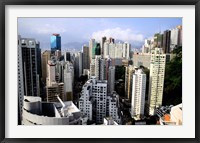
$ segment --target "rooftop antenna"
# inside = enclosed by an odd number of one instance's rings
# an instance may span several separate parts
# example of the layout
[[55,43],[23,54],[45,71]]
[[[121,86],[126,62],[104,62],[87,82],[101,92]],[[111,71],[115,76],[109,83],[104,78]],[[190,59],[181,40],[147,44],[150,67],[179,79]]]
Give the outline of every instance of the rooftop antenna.
[[58,95],[59,94],[56,94],[57,98],[62,105],[62,109],[63,107],[64,109],[65,105]]

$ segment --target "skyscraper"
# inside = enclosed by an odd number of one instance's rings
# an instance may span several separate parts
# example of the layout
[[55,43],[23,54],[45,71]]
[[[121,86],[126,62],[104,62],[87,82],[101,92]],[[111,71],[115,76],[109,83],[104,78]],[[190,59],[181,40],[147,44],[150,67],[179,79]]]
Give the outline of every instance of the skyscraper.
[[89,63],[91,63],[92,59],[92,52],[93,48],[95,45],[95,39],[90,39],[89,44],[89,60],[90,58]]
[[122,58],[123,54],[123,44],[121,43],[116,43],[115,50],[115,58]]
[[101,55],[101,50],[100,43],[95,43],[94,47],[92,49],[92,58],[94,59],[96,55]]
[[63,100],[66,100],[71,101],[73,98],[73,84],[74,80],[73,82],[74,76],[74,70],[73,66],[70,62],[66,62],[68,63],[65,63],[64,76],[64,92],[66,99]]
[[108,93],[112,93],[115,89],[115,67],[113,66],[109,66],[108,79]]
[[179,28],[179,32],[178,45],[181,46],[182,46],[182,25],[178,25],[177,28],[178,30]]
[[40,51],[39,44],[35,39],[23,38],[22,39],[20,35],[18,37],[18,101],[19,117],[19,121],[21,121],[21,119],[23,103],[24,96],[40,96],[40,87],[39,83],[40,75],[39,77],[40,71],[38,70],[39,66],[39,59],[37,59],[37,58],[42,55],[37,55],[42,53],[37,52]]
[[89,69],[89,46],[88,48],[85,44],[82,48],[83,56],[83,69]]
[[130,59],[131,43],[130,45],[128,42],[124,42],[126,43],[123,43],[123,52],[122,57],[126,59]]
[[112,62],[111,58],[107,58],[105,59],[106,65],[105,63],[106,67],[106,71],[105,72],[106,74],[105,77],[106,75],[105,79],[108,80],[109,76],[109,68],[112,64]]
[[114,42],[108,43],[110,42],[105,42],[104,45],[104,52],[103,56],[104,58],[108,58],[109,57],[113,59],[113,58],[126,59],[130,59],[131,44],[127,43],[129,42],[122,43],[118,42],[120,43],[112,43]]
[[52,81],[53,82],[56,82],[56,62],[55,62],[51,60],[49,60],[47,66],[47,73],[46,84],[47,86],[51,86]]
[[106,37],[104,37],[106,36],[102,37],[101,44],[101,55],[105,54],[104,53],[104,44],[106,41]]
[[42,54],[42,78],[43,82],[45,82],[46,84],[47,72],[47,68],[48,60],[50,60],[51,51],[46,50],[46,52],[45,50]]
[[179,39],[180,35],[179,36],[180,32],[180,29],[181,31],[180,26],[179,28],[175,28],[171,30],[170,41],[170,52],[174,50],[178,45],[179,47],[180,41],[180,37]]
[[82,75],[83,71],[83,53],[81,52],[78,53],[79,61],[79,77]]
[[111,92],[113,93],[108,96],[107,97],[107,103],[106,107],[107,113],[107,117],[113,117],[111,118],[119,124],[121,124],[121,118],[119,113],[120,113],[119,97],[119,95],[115,92]]
[[103,123],[103,119],[107,117],[112,117],[116,122],[121,123],[121,118],[119,112],[120,114],[119,107],[119,95],[115,92],[110,93],[107,97],[107,81],[105,80],[97,80],[95,76],[92,76],[84,85],[82,88],[81,96],[79,100],[79,108],[83,114],[87,116],[89,120],[91,120],[95,121],[96,124],[101,124]]
[[145,100],[146,83],[146,74],[141,70],[143,69],[136,69],[134,75],[133,73],[132,92],[131,111],[131,116],[135,118],[136,120],[141,118],[144,114]]
[[134,66],[130,65],[127,67],[126,66],[125,75],[125,93],[126,99],[127,97],[130,101],[131,99],[132,95],[131,97],[132,93],[132,81],[133,83],[132,77],[133,79],[133,74],[135,70]]
[[106,107],[107,91],[107,81],[105,80],[96,80],[94,77],[92,80],[93,84],[92,89],[92,96],[93,94],[95,104],[94,105],[95,115],[96,123],[98,124],[102,124],[103,122],[103,118],[106,117]]
[[165,32],[164,30],[163,37],[163,43],[162,41],[163,45],[162,46],[164,54],[165,53],[170,53],[170,39],[171,31],[167,30]]
[[64,56],[65,62],[67,61],[71,61],[71,57],[70,52],[66,52]]
[[107,117],[106,116],[106,110],[107,92],[107,81],[103,80],[97,80],[96,77],[91,77],[84,85],[82,89],[81,96],[79,102],[79,109],[86,115],[87,115],[90,120],[93,119],[96,123],[97,124],[102,124],[103,122],[103,118]]
[[165,69],[166,59],[166,55],[162,53],[162,49],[158,48],[154,48],[156,49],[152,51],[151,56],[150,72],[149,81],[149,92],[148,99],[149,109],[149,113],[150,115],[154,115],[157,107],[161,106],[162,104],[163,95],[164,81]]
[[91,63],[90,64],[90,76],[95,76],[95,59],[92,59]]
[[[18,58],[19,64],[21,70],[18,71],[18,74],[23,77],[24,87],[24,95],[29,96],[39,96],[38,91],[39,78],[38,67],[38,62],[37,57],[38,52],[37,48],[39,48],[39,44],[35,39],[23,38],[19,38],[18,50],[19,54]],[[21,83],[21,80],[20,81]]]
[[104,49],[103,54],[104,58],[110,57],[109,56],[109,44],[110,43],[106,42],[104,43],[104,47],[103,51]]
[[93,114],[92,110],[93,106],[92,91],[92,84],[91,80],[88,80],[84,85],[82,88],[81,96],[79,100],[79,108],[83,114],[84,113],[88,118],[88,120],[92,121],[93,119]]
[[158,33],[157,33],[155,34],[154,35],[154,47],[162,48],[161,47],[162,43],[163,39],[162,41],[163,37],[162,34]]
[[82,58],[83,53],[81,52],[79,52],[75,54],[75,74],[76,78],[80,77],[82,75],[83,71],[82,65],[83,57]]
[[58,34],[54,34],[56,33],[52,34],[51,39],[51,52],[54,54],[56,50],[60,50],[61,52],[61,36]]
[[95,59],[95,75],[98,80],[105,80],[106,76],[105,69],[106,71],[106,68],[105,59],[100,56],[96,56]]
[[55,52],[55,56],[58,61],[60,61],[61,55],[61,51],[60,50],[56,50]]

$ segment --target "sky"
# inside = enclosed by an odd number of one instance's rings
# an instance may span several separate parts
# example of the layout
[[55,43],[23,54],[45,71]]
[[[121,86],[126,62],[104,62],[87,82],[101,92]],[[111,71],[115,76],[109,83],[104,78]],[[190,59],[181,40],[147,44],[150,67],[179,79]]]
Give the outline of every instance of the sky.
[[[53,33],[57,33],[61,35],[62,48],[68,48],[68,46],[80,46],[83,44],[89,45],[88,44],[89,39],[94,38],[98,41],[100,41],[101,37],[106,36],[107,38],[112,37],[122,41],[131,43],[132,47],[137,47],[135,48],[141,47],[145,39],[152,37],[155,33],[162,32],[165,30],[174,28],[178,25],[182,25],[182,18],[18,18],[18,35],[21,35],[22,38],[33,38],[39,41],[41,49],[46,49],[50,48],[50,38]],[[75,47],[80,48],[82,47]]]

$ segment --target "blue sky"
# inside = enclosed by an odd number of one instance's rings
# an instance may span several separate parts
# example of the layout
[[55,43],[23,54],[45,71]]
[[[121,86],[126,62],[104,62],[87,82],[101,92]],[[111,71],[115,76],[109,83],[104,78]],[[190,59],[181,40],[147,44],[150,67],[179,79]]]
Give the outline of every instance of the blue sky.
[[135,46],[140,46],[144,43],[144,39],[147,38],[152,37],[155,33],[169,29],[175,28],[178,25],[182,25],[182,18],[18,18],[18,34],[25,38],[34,38],[41,42],[41,48],[49,48],[50,44],[50,37],[52,33],[59,33],[61,36],[62,45],[64,46],[66,43],[77,42],[84,43],[88,44],[89,38],[94,38],[98,41],[102,36],[111,37],[120,40],[130,42],[133,48]]

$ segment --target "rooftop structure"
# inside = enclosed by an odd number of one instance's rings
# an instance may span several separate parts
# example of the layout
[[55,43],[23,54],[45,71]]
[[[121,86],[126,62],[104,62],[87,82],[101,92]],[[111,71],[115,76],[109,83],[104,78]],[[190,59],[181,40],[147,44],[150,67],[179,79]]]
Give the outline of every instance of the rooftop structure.
[[25,96],[24,99],[23,113],[23,117],[22,124],[25,125],[79,125],[84,124],[84,118],[82,118],[80,110],[74,105],[72,101],[62,102],[61,98],[59,101],[61,102],[46,103],[48,102],[42,102],[40,97],[37,97]]
[[115,122],[112,118],[113,117],[106,117],[108,118],[104,118],[104,122],[103,125],[117,125],[119,124]]

